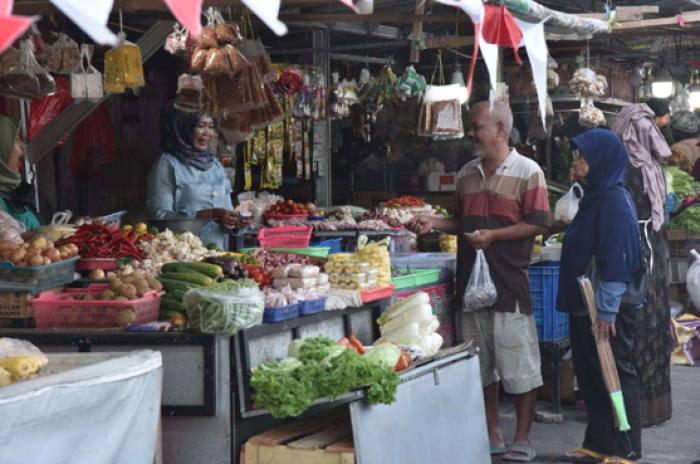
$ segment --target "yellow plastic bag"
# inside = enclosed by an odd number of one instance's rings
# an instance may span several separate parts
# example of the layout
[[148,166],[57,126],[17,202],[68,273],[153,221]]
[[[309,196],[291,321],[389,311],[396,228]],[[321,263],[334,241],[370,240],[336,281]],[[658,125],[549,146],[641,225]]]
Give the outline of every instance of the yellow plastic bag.
[[118,33],[119,43],[116,48],[109,51],[105,54],[105,69],[104,90],[113,93],[122,93],[127,88],[138,88],[145,85],[145,81],[140,50],[138,46],[125,40],[125,33]]

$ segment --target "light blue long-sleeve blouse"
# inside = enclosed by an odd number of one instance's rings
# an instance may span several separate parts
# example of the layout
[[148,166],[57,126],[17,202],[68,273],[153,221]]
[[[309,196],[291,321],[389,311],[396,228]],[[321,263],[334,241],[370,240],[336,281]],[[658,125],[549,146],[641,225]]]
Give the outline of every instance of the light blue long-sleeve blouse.
[[[194,219],[198,211],[219,208],[233,211],[231,197],[232,187],[224,169],[218,160],[214,160],[214,166],[206,171],[202,171],[192,166],[186,165],[170,154],[164,153],[159,158],[154,165],[149,175],[147,207],[148,217],[153,220],[173,220]],[[223,249],[225,228],[213,221],[203,227],[200,236],[205,246],[211,243],[216,244],[219,249]]]

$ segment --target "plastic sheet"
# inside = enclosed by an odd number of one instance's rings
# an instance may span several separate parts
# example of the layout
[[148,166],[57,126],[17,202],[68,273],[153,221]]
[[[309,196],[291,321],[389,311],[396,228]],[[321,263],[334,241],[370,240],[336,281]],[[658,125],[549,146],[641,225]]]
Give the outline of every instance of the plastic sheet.
[[106,101],[89,115],[77,128],[75,134],[71,159],[69,164],[70,168],[76,175],[90,179],[95,180],[100,178],[103,167],[113,162],[116,158],[116,153],[114,139],[114,129]]
[[[154,460],[162,387],[162,358],[160,353],[146,350],[127,353],[87,353],[49,354],[49,371],[32,380],[20,382],[0,389],[0,462],[43,464],[90,462],[98,463],[119,462],[134,464],[152,464]],[[38,442],[46,444],[47,437],[51,437],[50,446],[37,446]]]
[[[27,231],[24,225],[5,212],[0,210],[0,240],[20,244],[25,243],[20,235]],[[0,359],[2,356],[2,351],[0,348]],[[2,339],[1,338],[0,343],[1,345]]]
[[209,333],[215,333],[227,336],[233,335],[236,331],[249,328],[258,325],[262,322],[264,310],[264,296],[258,287],[252,288],[234,288],[229,290],[195,289],[188,291],[184,298],[184,302],[191,327]]
[[[29,116],[27,123],[27,127],[28,139],[31,140],[54,120],[73,100],[70,94],[70,85],[69,80],[65,77],[58,76],[55,78],[56,86],[56,93],[50,96],[45,96],[40,99],[36,99],[31,102]],[[67,135],[55,146],[60,147],[64,145],[69,136]]]

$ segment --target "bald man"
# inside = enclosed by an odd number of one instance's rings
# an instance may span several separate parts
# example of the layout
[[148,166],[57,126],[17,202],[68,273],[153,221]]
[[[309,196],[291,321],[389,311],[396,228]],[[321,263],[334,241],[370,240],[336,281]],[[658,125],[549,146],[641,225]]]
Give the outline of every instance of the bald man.
[[[491,449],[491,454],[505,454],[503,460],[531,461],[536,455],[529,439],[536,399],[536,390],[543,384],[540,369],[540,353],[529,288],[528,269],[536,236],[545,233],[549,226],[549,205],[545,178],[539,165],[508,147],[508,140],[514,119],[507,103],[495,102],[492,109],[487,101],[474,106],[469,115],[468,136],[475,159],[464,166],[458,176],[455,203],[455,217],[451,219],[437,219],[423,215],[409,222],[408,227],[416,233],[424,234],[435,228],[458,236],[458,295],[464,295],[478,249],[484,251],[498,295],[497,302],[491,307],[475,311],[464,308],[458,312],[458,326],[463,341],[473,340],[480,349],[479,355]],[[517,430],[512,444],[506,448],[500,427],[498,402],[499,382],[503,384],[505,391],[515,397],[517,417]]]

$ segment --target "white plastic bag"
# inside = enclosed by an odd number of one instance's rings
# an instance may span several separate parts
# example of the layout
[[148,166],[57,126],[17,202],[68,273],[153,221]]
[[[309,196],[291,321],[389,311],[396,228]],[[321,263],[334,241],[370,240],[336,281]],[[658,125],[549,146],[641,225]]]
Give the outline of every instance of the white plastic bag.
[[25,226],[10,215],[4,211],[0,211],[0,240],[20,244],[24,243],[24,242],[21,236],[26,230]]
[[576,182],[568,192],[558,200],[555,209],[555,220],[564,222],[568,224],[572,222],[578,210],[578,205],[581,196],[580,192],[581,186]]
[[464,312],[470,312],[489,307],[495,304],[497,300],[497,291],[489,272],[489,267],[483,250],[477,250],[475,261],[469,281],[463,297],[463,303],[462,308]]
[[8,357],[31,356],[36,356],[40,362],[41,367],[48,366],[48,359],[44,353],[31,343],[25,340],[10,338],[0,338],[0,359]]
[[102,74],[93,67],[90,63],[93,51],[92,47],[84,43],[81,47],[81,60],[71,71],[70,77],[71,97],[77,102],[87,99],[95,104],[103,98],[103,79]]
[[264,308],[264,295],[257,286],[251,287],[238,287],[239,284],[218,284],[208,288],[192,289],[187,292],[183,300],[191,327],[207,333],[215,333],[226,336],[232,336],[236,331],[253,327],[262,323]]
[[700,255],[694,248],[689,252],[695,259],[695,261],[688,270],[686,276],[686,288],[693,304],[696,308],[700,307]]

